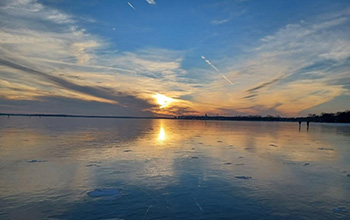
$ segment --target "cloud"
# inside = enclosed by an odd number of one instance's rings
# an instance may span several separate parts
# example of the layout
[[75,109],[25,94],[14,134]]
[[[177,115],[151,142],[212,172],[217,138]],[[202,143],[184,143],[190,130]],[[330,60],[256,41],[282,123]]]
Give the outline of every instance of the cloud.
[[239,1],[237,6],[237,4],[230,1],[224,2],[226,1],[221,1],[223,2],[217,2],[216,4],[219,8],[217,9],[222,10],[222,13],[216,13],[221,16],[220,17],[220,18],[212,20],[210,23],[214,25],[220,25],[228,22],[232,20],[245,14],[247,10],[246,6],[239,4]]
[[231,18],[226,18],[228,19],[214,20],[210,22],[215,25],[216,25],[225,23],[231,20],[229,19]]
[[245,99],[249,99],[253,98],[257,96],[257,94],[252,94],[244,97]]
[[246,99],[256,98],[257,95],[258,97],[258,91],[275,83],[279,81],[284,77],[280,76],[281,77],[278,77],[267,82],[264,82],[259,85],[254,87],[247,90],[245,91],[249,93],[250,94],[244,97]]
[[258,112],[259,115],[264,115],[262,116],[269,115],[280,116],[284,114],[282,112],[277,110],[278,107],[282,105],[282,104],[277,102],[272,106],[267,107],[263,105],[255,105],[248,108],[254,111],[252,112]]
[[247,90],[247,92],[256,92],[258,90],[270,85],[279,81],[282,77],[279,77],[277,78],[267,82],[265,82],[261,84],[260,85]]
[[146,0],[147,2],[148,3],[152,5],[155,5],[156,4],[155,0]]
[[0,59],[0,65],[10,67],[24,72],[28,74],[32,74],[40,77],[46,81],[52,82],[62,88],[76,92],[81,93],[100,98],[100,102],[105,102],[115,104],[119,103],[119,101],[124,101],[122,105],[125,105],[125,99],[137,99],[129,95],[114,91],[110,89],[102,87],[95,87],[83,85],[76,84],[65,79],[55,76],[37,70],[18,64],[6,60]]
[[349,110],[349,106],[348,103],[350,103],[350,94],[346,95],[339,96],[327,102],[323,103],[319,105],[313,106],[311,108],[303,110],[303,111],[299,113],[300,115],[315,114],[319,114],[327,112],[335,112],[334,109],[336,109],[336,111],[345,111]]
[[86,42],[82,42],[74,43],[72,45],[72,51],[75,55],[77,58],[77,63],[80,64],[84,64],[88,63],[91,58],[91,57],[90,53],[85,52],[88,50],[90,50],[99,47],[99,44],[95,41],[90,41]]
[[[331,100],[348,92],[349,90],[348,81],[350,61],[350,38],[350,29],[346,27],[350,20],[349,9],[327,15],[320,15],[303,22],[285,25],[271,34],[262,38],[257,46],[245,50],[245,56],[240,58],[234,57],[226,57],[215,62],[220,63],[222,73],[230,78],[235,78],[235,87],[226,87],[218,80],[214,80],[194,94],[190,94],[196,103],[212,103],[214,107],[201,105],[208,111],[215,112],[215,105],[217,110],[233,108],[235,110],[242,109],[250,114],[259,114],[259,112],[277,112],[282,115],[296,115],[301,111]],[[251,106],[261,106],[255,109]],[[217,72],[216,68],[211,67]]]
[[[279,102],[284,103],[277,108],[285,110],[291,105],[299,106],[299,111],[332,99],[337,96],[342,94],[345,90],[345,83],[343,87],[339,85],[329,86],[328,82],[336,78],[344,78],[345,74],[350,73],[346,66],[349,62],[350,39],[346,36],[350,35],[349,29],[344,29],[344,27],[349,21],[349,13],[345,11],[335,16],[327,17],[313,23],[307,22],[286,25],[286,27],[279,30],[276,34],[268,36],[262,39],[263,44],[255,50],[258,54],[255,65],[262,69],[268,65],[272,71],[275,66],[276,68],[273,75],[277,75],[280,70],[286,72],[279,82],[284,89],[278,88],[270,91],[280,95]],[[323,94],[315,93],[318,91],[323,91]],[[294,90],[297,86],[298,91]],[[292,95],[294,99],[289,98]],[[259,75],[263,74],[260,71]]]
[[143,100],[135,99],[129,99],[126,96],[125,99],[128,99],[128,105],[124,106],[107,103],[91,100],[78,100],[74,98],[65,97],[57,96],[42,96],[37,99],[33,100],[17,100],[7,99],[0,96],[0,108],[2,112],[21,113],[36,113],[57,114],[98,115],[109,115],[132,116],[153,116],[153,113],[149,111],[142,111],[142,109],[146,109],[151,107],[148,103]]
[[36,20],[44,19],[59,24],[70,24],[75,23],[73,18],[70,16],[55,9],[49,8],[48,8],[34,0],[13,0],[9,1],[5,1],[5,3],[2,7],[0,4],[0,6],[2,10],[6,10],[9,14],[13,15],[15,14],[20,17],[24,18],[26,17],[30,17]]

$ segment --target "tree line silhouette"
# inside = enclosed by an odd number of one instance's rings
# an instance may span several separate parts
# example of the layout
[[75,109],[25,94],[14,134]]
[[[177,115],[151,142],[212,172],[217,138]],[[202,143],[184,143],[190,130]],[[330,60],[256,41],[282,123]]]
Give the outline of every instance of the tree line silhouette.
[[328,113],[323,113],[320,115],[313,114],[309,114],[307,118],[308,119],[311,121],[318,122],[325,122],[344,123],[350,123],[350,111],[344,111],[346,112]]
[[347,111],[334,113],[321,113],[320,115],[314,114],[310,114],[306,117],[290,117],[270,116],[272,115],[264,116],[259,115],[239,116],[211,116],[203,115],[205,116],[187,115],[183,115],[175,117],[176,119],[199,120],[223,120],[246,121],[280,121],[313,122],[318,122],[341,123],[350,123],[350,112],[348,109]]

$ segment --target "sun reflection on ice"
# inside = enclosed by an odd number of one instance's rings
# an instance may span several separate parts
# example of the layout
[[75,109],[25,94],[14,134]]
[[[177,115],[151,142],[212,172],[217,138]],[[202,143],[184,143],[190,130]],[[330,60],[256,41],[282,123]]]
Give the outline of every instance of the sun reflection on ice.
[[161,141],[162,142],[166,140],[166,135],[165,131],[163,127],[161,127],[158,135],[158,141]]

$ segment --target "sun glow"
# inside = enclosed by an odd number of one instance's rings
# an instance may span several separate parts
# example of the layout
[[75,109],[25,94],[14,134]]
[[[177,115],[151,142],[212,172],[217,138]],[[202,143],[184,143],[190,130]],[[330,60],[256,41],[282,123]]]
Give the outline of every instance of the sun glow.
[[173,101],[173,99],[168,97],[164,95],[158,94],[154,95],[155,99],[156,97],[157,104],[161,105],[160,106],[160,108],[164,108],[170,105]]

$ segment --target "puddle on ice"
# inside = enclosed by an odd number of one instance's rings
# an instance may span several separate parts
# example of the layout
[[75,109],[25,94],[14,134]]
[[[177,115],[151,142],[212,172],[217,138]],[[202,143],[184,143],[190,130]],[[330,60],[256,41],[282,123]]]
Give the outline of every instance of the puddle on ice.
[[110,218],[106,219],[100,219],[103,220],[123,220],[125,219],[115,218]]
[[246,179],[244,180],[252,179],[252,177],[248,176],[235,176],[235,178],[240,179]]
[[26,162],[30,163],[36,163],[47,162],[47,160],[30,160]]
[[338,213],[345,213],[346,212],[346,208],[344,207],[336,207],[338,208],[334,208],[333,211],[333,212]]
[[100,167],[100,164],[103,162],[97,161],[91,161],[85,166],[88,167]]
[[330,148],[318,148],[318,150],[331,151],[335,150],[334,149]]

